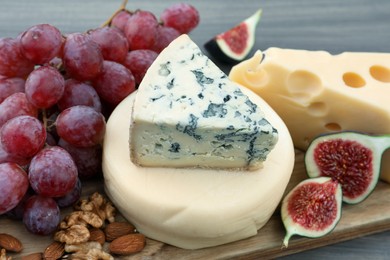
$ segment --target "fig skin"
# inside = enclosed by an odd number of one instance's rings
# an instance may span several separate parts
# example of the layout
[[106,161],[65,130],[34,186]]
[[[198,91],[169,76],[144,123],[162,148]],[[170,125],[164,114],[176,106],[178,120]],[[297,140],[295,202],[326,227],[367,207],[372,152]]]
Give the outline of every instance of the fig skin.
[[[230,64],[235,64],[245,59],[253,48],[255,41],[255,37],[256,29],[261,17],[262,12],[261,8],[254,13],[254,14],[247,18],[243,21],[232,28],[226,31],[215,36],[204,44],[205,49],[216,59],[222,62]],[[229,41],[235,44],[239,43],[242,45],[237,47],[242,51],[238,52],[234,50],[233,46],[229,44]]]
[[224,63],[231,64],[236,64],[242,60],[237,60],[232,58],[224,52],[222,51],[217,42],[216,38],[213,38],[205,44],[205,49],[215,58],[219,61]]
[[[382,155],[386,149],[390,147],[390,135],[378,135],[376,136],[365,133],[353,131],[338,131],[317,136],[310,144],[305,154],[305,165],[307,173],[310,178],[315,178],[321,176],[331,177],[335,180],[339,181],[343,190],[343,202],[350,204],[356,204],[361,202],[367,198],[375,188],[380,176],[380,170]],[[329,147],[333,141],[338,148],[321,148],[321,144],[325,144]],[[321,162],[317,157],[321,156],[327,161]],[[328,169],[331,164],[331,170],[326,169],[322,166],[326,164]],[[359,158],[366,158],[365,161],[359,161]],[[365,167],[358,166],[362,162]]]
[[[341,186],[338,182],[333,180],[329,177],[318,177],[316,178],[310,178],[302,181],[298,184],[283,198],[281,209],[281,216],[286,232],[283,242],[283,247],[287,248],[289,243],[290,238],[294,235],[298,235],[306,237],[315,238],[321,237],[328,234],[334,229],[341,218],[342,208],[342,191]],[[302,218],[302,214],[306,218],[303,224],[299,222]],[[314,217],[315,221],[311,221]]]

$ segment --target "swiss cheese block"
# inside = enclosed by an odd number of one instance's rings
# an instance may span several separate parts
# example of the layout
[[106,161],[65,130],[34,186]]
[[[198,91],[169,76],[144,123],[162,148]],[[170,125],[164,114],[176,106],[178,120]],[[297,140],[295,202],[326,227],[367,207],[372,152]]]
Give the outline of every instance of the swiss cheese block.
[[[314,137],[323,133],[345,130],[353,130],[376,134],[390,134],[390,53],[345,53],[334,55],[324,51],[313,51],[273,48],[264,51],[264,55],[259,51],[251,58],[233,67],[229,75],[231,79],[252,90],[262,97],[279,114],[286,124],[291,134],[296,147],[305,150]],[[386,151],[382,161],[382,178],[390,183],[390,151]]]
[[199,48],[187,35],[182,35],[172,42],[157,58],[148,70],[137,92],[132,113],[130,148],[133,162],[141,166],[156,167],[192,167],[215,168],[259,169],[277,141],[277,130],[268,122],[260,108],[243,93],[237,83],[232,82]]
[[204,169],[139,167],[130,161],[130,151],[128,147],[130,118],[129,113],[133,105],[135,94],[131,95],[118,105],[108,120],[103,146],[103,169],[106,193],[123,216],[133,223],[137,229],[148,237],[157,240],[179,247],[187,249],[194,249],[214,246],[224,244],[256,235],[259,229],[265,225],[277,207],[288,183],[294,166],[294,149],[291,137],[285,125],[278,115],[259,97],[244,87],[242,91],[257,105],[262,108],[266,117],[273,126],[278,129],[279,140],[274,148],[269,154],[261,169],[253,171],[231,171]]

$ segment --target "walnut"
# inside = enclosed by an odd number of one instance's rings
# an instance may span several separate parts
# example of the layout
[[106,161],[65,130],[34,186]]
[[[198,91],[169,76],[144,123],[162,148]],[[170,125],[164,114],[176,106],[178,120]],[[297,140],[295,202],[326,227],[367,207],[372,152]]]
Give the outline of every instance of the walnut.
[[79,244],[88,241],[90,236],[90,233],[87,227],[83,225],[73,225],[69,227],[68,228],[57,231],[54,235],[54,240],[60,242],[68,244]]
[[66,245],[65,247],[65,251],[72,254],[70,255],[70,259],[80,259],[97,260],[101,259],[102,260],[111,260],[115,259],[109,254],[103,251],[102,245],[99,243],[95,241],[91,241],[76,245]]
[[6,254],[6,250],[3,248],[2,250],[1,248],[0,255],[0,260],[12,260],[12,257],[11,256],[7,256]]
[[88,251],[88,250],[96,248],[97,249],[102,249],[102,245],[99,243],[95,241],[88,241],[90,242],[86,242],[79,244],[69,244],[65,245],[65,252],[69,253],[73,253],[83,251]]
[[76,204],[75,209],[83,211],[92,212],[96,214],[101,218],[103,222],[106,220],[111,223],[115,221],[115,209],[112,204],[108,201],[100,194],[96,192],[90,196],[89,199],[86,199],[80,200],[78,204]]
[[[104,251],[101,244],[96,241],[88,241],[91,237],[91,230],[96,229],[100,230],[104,225],[106,220],[111,223],[115,221],[115,209],[113,205],[100,194],[96,192],[87,199],[80,200],[75,206],[73,211],[62,220],[59,226],[59,230],[54,235],[54,240],[65,244],[65,251],[68,253],[62,258],[89,260],[99,259],[106,260],[110,260],[114,259],[110,254]],[[102,245],[105,242],[103,237]]]
[[95,228],[99,228],[103,226],[103,220],[96,214],[92,212],[86,211],[74,211],[64,218],[64,219],[60,224],[60,229],[66,229],[74,225],[82,225],[86,227],[90,225]]

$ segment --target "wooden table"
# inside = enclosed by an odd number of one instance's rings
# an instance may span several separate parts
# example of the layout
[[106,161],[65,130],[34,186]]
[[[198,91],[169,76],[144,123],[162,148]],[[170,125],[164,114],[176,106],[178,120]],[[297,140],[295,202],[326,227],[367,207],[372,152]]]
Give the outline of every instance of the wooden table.
[[[190,35],[194,41],[201,46],[214,35],[228,29],[248,16],[259,8],[263,8],[263,15],[257,33],[255,49],[265,49],[271,46],[316,50],[326,50],[332,53],[347,51],[390,52],[390,1],[384,0],[348,0],[343,1],[331,0],[300,0],[292,1],[288,0],[266,1],[243,0],[209,1],[186,1],[197,7],[201,15],[201,23]],[[65,33],[85,31],[100,25],[120,6],[122,0],[94,0],[84,1],[70,0],[66,1],[56,0],[1,0],[0,5],[0,37],[14,37],[30,26],[39,23],[49,23],[56,26]],[[283,257],[286,259],[390,259],[390,231],[379,233]],[[164,8],[177,1],[129,1],[128,8],[149,10],[159,15]],[[218,63],[227,73],[231,67]]]

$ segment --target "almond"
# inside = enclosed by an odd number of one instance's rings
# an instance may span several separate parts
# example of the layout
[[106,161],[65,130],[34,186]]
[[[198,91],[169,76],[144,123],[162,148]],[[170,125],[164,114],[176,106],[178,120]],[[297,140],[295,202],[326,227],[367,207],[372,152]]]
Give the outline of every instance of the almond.
[[136,233],[132,233],[134,234],[128,234],[117,238],[112,241],[109,246],[109,249],[111,253],[119,255],[128,255],[133,253],[140,252],[145,246],[145,236],[142,234]]
[[13,236],[5,233],[1,233],[0,236],[0,248],[3,248],[8,251],[15,252],[21,252],[23,248],[21,241]]
[[64,243],[63,243],[55,241],[46,247],[46,248],[43,254],[43,258],[46,259],[58,259],[62,257],[64,255],[65,249],[64,250],[65,246]]
[[127,222],[112,222],[107,225],[105,229],[106,241],[112,241],[117,238],[125,235],[130,234],[135,232],[135,227],[131,224]]
[[90,230],[90,236],[89,241],[95,241],[101,244],[101,245],[105,245],[104,244],[106,240],[106,236],[103,230],[97,228],[93,228],[91,229]]
[[32,253],[21,257],[21,260],[42,260],[43,258],[43,254],[39,252],[35,253]]

